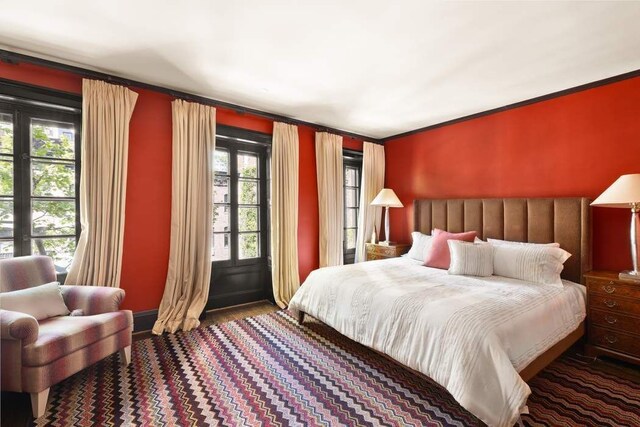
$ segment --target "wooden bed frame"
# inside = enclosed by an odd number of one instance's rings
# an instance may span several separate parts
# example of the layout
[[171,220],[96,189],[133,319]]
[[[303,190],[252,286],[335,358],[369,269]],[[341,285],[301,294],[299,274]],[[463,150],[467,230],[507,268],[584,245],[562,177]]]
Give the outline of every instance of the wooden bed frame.
[[[583,283],[584,274],[591,270],[592,255],[591,250],[591,212],[588,198],[495,198],[493,199],[427,199],[414,201],[414,230],[429,234],[435,228],[453,232],[476,231],[479,238],[485,240],[489,238],[532,243],[560,243],[561,247],[571,253],[572,257],[566,261],[562,277],[577,283]],[[519,372],[524,381],[528,381],[583,337],[585,333],[585,324],[583,321],[576,329],[561,340]],[[303,324],[305,312],[297,312],[298,322]]]

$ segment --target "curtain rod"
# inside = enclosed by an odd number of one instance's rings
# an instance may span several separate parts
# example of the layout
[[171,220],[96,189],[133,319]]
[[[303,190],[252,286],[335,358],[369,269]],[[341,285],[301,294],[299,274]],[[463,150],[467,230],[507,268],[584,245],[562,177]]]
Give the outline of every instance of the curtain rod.
[[378,144],[383,144],[382,140],[358,134],[312,123],[284,116],[234,104],[181,91],[141,82],[100,72],[28,55],[0,49],[0,61],[11,64],[27,63],[76,74],[85,77],[102,80],[112,83],[149,90],[166,94],[176,98],[227,109],[232,110],[240,114],[248,114],[294,125],[300,125],[310,127],[318,131],[323,131]]

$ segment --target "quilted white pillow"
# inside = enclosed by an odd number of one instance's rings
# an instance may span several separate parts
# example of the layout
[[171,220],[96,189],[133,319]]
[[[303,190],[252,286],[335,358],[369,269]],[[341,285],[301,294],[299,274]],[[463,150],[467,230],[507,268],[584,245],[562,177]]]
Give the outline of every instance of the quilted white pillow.
[[416,231],[412,233],[412,246],[407,255],[409,257],[416,260],[423,262],[425,261],[427,252],[431,246],[431,242],[432,236],[424,234]]
[[61,292],[59,282],[51,282],[51,283],[15,291],[0,293],[0,308],[7,310],[28,314],[39,320],[57,316],[65,316],[69,314],[69,310],[65,304]]
[[484,243],[475,243],[452,240],[448,240],[448,244],[450,252],[451,260],[450,266],[447,274],[458,275],[483,276],[483,277],[492,276],[494,267],[493,261],[494,255],[494,249],[490,244]]
[[560,275],[564,267],[563,264],[572,254],[558,247],[539,245],[516,245],[506,244],[494,246],[494,258],[493,273],[500,276],[518,279],[530,282],[551,285],[559,287],[563,287]]

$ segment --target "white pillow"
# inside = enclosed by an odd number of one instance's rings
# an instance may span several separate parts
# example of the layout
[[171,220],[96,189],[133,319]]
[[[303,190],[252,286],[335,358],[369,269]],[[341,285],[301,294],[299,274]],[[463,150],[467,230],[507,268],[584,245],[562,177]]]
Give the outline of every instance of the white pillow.
[[61,292],[59,282],[51,282],[51,283],[15,291],[0,293],[0,308],[7,310],[28,314],[39,320],[57,316],[65,316],[69,314],[69,310],[65,304]]
[[407,255],[409,257],[416,260],[423,262],[425,261],[427,252],[431,245],[432,236],[424,234],[416,231],[412,233],[412,246]]
[[559,287],[563,287],[560,275],[564,267],[563,263],[572,255],[568,252],[556,247],[540,245],[517,245],[506,244],[493,246],[494,252],[494,258],[493,273],[500,276],[518,279],[530,282],[551,285]]
[[555,247],[559,248],[561,244],[557,243],[545,243],[547,244],[535,243],[521,242],[513,241],[509,241],[490,238],[486,240],[493,245],[497,246],[502,245],[521,245],[525,246],[527,245],[538,246]]
[[487,277],[493,275],[493,267],[494,249],[490,244],[484,243],[475,243],[452,240],[448,240],[448,244],[451,258],[450,266],[448,270],[448,274],[457,275],[466,275]]

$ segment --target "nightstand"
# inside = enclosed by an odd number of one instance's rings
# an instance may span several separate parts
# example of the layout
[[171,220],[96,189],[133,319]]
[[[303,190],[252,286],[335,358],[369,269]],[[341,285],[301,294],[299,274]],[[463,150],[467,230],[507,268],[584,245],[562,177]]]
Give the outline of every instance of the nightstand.
[[398,257],[408,252],[411,246],[412,245],[406,244],[395,244],[387,246],[376,244],[366,243],[366,261],[384,259]]
[[587,321],[588,341],[586,347],[586,351],[589,356],[605,355],[617,358],[632,363],[640,364],[640,283],[634,281],[620,280],[616,272],[593,271],[585,274],[587,290]]

